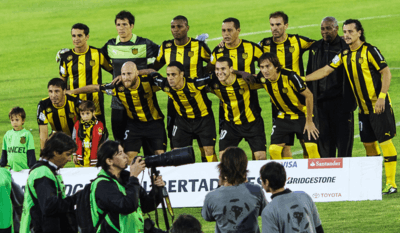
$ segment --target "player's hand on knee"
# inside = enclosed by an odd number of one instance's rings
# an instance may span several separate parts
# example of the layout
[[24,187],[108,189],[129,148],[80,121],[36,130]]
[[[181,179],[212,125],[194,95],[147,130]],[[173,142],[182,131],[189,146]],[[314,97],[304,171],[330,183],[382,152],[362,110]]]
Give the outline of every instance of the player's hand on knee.
[[57,63],[60,62],[61,58],[60,56],[62,56],[60,55],[70,51],[70,49],[66,48],[62,48],[64,49],[59,50],[56,55],[56,61]]

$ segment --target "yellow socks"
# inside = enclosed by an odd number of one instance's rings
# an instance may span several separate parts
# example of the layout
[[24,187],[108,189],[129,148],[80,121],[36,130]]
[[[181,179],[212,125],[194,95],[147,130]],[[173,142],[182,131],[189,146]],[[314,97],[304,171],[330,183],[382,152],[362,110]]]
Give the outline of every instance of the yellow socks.
[[307,154],[308,154],[310,159],[320,158],[320,155],[318,151],[318,147],[316,143],[307,142],[305,143],[304,144],[306,148]]
[[269,151],[271,159],[272,160],[278,160],[282,159],[282,153],[283,147],[281,146],[277,146],[279,145],[272,144],[271,146],[270,144]]
[[394,188],[398,188],[395,182],[395,178],[397,161],[397,153],[392,141],[393,140],[387,140],[387,141],[380,143],[382,150],[384,158],[385,171],[386,175],[386,184],[391,184]]

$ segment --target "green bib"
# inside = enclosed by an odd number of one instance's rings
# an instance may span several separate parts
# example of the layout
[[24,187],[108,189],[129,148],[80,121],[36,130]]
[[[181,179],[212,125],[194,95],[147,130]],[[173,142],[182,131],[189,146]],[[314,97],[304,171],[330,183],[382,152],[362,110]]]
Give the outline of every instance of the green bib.
[[[134,212],[127,215],[119,214],[119,221],[120,229],[117,228],[112,222],[108,215],[106,215],[105,219],[107,222],[115,231],[123,233],[137,233],[144,232],[144,221],[142,212],[140,206],[140,201],[139,199],[138,209]],[[95,227],[99,220],[99,216],[105,212],[99,208],[95,200],[95,193],[97,186],[98,182],[104,180],[109,181],[105,178],[100,177],[94,181],[91,185],[91,190],[90,199],[91,207],[92,205],[91,211],[93,222],[93,227]],[[101,176],[100,175],[109,177],[117,184],[119,191],[126,195],[125,187],[124,187],[116,180],[112,178],[102,169],[97,176]],[[97,232],[101,232],[101,227],[100,225]]]
[[54,181],[56,188],[57,192],[57,196],[58,196],[64,199],[66,197],[65,192],[65,186],[62,179],[61,175],[54,175],[52,171],[47,166],[43,165],[36,168],[31,171],[28,177],[27,183],[25,187],[24,199],[23,206],[23,211],[21,219],[20,233],[30,233],[31,218],[30,213],[31,208],[34,206],[34,200],[37,200],[37,194],[34,185],[35,180],[46,177]]

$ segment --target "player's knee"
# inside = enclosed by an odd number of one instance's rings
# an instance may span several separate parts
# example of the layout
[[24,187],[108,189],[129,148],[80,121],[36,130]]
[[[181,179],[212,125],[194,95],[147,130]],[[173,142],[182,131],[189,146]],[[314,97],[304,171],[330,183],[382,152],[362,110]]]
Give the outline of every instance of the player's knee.
[[214,147],[212,146],[204,146],[203,149],[206,156],[211,156],[215,154]]
[[306,150],[309,156],[309,158],[320,158],[320,155],[318,151],[318,147],[316,143],[306,142],[308,143],[304,143]]
[[264,151],[256,151],[258,152],[254,152],[254,156],[256,160],[266,160],[266,152]]
[[291,151],[290,146],[285,145],[283,148],[282,153],[282,157],[291,157],[292,155]]
[[369,142],[363,143],[364,147],[366,151],[366,155],[369,156],[379,156],[381,153],[379,146],[377,141],[373,141],[375,142]]
[[272,144],[271,146],[270,144],[269,151],[271,158],[271,160],[278,160],[282,159],[282,154],[283,146],[275,145],[277,144]]
[[226,151],[224,149],[223,151],[219,151],[219,160],[221,160],[224,152]]

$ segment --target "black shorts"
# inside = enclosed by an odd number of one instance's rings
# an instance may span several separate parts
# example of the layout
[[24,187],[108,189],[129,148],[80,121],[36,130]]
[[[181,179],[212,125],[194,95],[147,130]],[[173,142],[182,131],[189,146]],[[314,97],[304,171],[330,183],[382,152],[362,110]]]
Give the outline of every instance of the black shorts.
[[164,122],[163,120],[156,120],[148,122],[143,122],[131,120],[128,120],[127,127],[125,133],[124,144],[124,148],[126,152],[132,151],[139,152],[142,146],[142,142],[144,141],[148,142],[152,150],[166,150],[166,136]]
[[396,135],[396,125],[393,110],[387,100],[384,113],[378,114],[373,113],[371,114],[363,114],[359,113],[359,123],[360,137],[362,142],[371,142],[378,141],[379,143],[384,142],[392,138]]
[[193,138],[199,138],[201,142],[202,146],[215,146],[216,135],[214,115],[210,114],[206,116],[196,119],[191,119],[185,118],[177,114],[175,118],[175,123],[173,127],[172,134],[172,143],[176,149],[177,148],[184,147],[192,145]]
[[266,139],[263,119],[261,117],[257,117],[255,121],[241,125],[236,125],[232,122],[224,121],[220,126],[219,150],[222,151],[231,146],[237,146],[243,138],[248,142],[250,147],[253,152],[262,151],[266,151]]
[[271,144],[280,144],[284,143],[287,145],[293,145],[294,135],[296,134],[297,138],[300,140],[304,139],[304,142],[316,142],[316,141],[312,136],[310,140],[309,141],[307,131],[304,135],[303,133],[306,121],[306,117],[299,117],[301,118],[295,120],[287,119],[276,118],[272,128],[271,137]]

